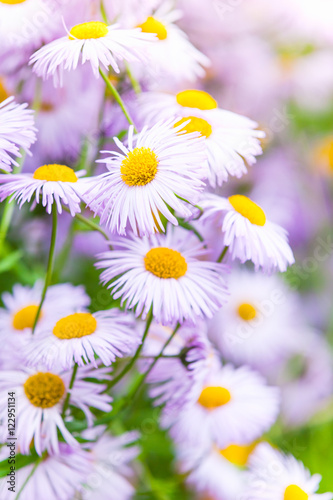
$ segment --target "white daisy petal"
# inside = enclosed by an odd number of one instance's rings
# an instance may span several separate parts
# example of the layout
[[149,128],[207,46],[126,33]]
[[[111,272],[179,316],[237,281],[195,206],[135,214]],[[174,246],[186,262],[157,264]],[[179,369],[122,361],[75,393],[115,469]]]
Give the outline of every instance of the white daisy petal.
[[137,316],[141,314],[145,317],[151,308],[156,321],[166,324],[187,320],[194,321],[199,317],[211,317],[221,306],[225,302],[227,293],[223,275],[226,270],[223,265],[213,262],[199,260],[203,253],[203,244],[199,242],[185,230],[179,229],[174,231],[169,227],[166,235],[156,235],[149,238],[140,239],[134,236],[127,238],[119,237],[113,241],[114,250],[100,255],[96,267],[104,270],[101,275],[101,279],[104,284],[111,282],[109,286],[115,299],[120,298],[122,303],[129,309],[134,309]]

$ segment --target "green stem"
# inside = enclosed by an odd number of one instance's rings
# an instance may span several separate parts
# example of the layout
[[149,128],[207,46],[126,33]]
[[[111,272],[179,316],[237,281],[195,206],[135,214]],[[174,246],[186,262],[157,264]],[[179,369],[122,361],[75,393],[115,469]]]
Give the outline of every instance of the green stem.
[[131,360],[118,375],[118,376],[113,379],[108,386],[108,390],[109,389],[116,385],[123,377],[123,376],[127,374],[133,366],[139,357],[144,345],[145,340],[148,334],[150,326],[152,322],[153,318],[152,310],[150,310],[147,317],[145,329],[142,339],[142,341],[132,359]]
[[132,391],[133,395],[138,393],[138,391],[144,382],[155,366],[158,361],[163,355],[165,350],[171,342],[175,336],[181,326],[178,322],[175,328],[170,336],[164,344],[160,352],[155,358],[153,362],[150,366],[148,370],[144,373],[141,379],[137,385]]
[[49,253],[47,268],[45,281],[41,299],[34,322],[32,330],[32,334],[34,334],[35,330],[42,308],[46,295],[48,287],[50,286],[52,278],[52,274],[54,262],[55,250],[56,239],[57,231],[57,208],[55,202],[52,207],[52,229],[50,246]]
[[132,404],[134,400],[138,395],[141,388],[146,379],[153,369],[158,361],[163,356],[164,352],[167,347],[171,342],[175,336],[181,325],[178,322],[175,328],[170,336],[164,344],[159,354],[157,355],[147,371],[141,377],[138,382],[132,389],[125,399],[124,404],[119,408],[122,409],[128,402],[127,409]]
[[105,74],[101,68],[99,68],[99,72],[103,79],[107,87],[113,96],[114,98],[121,108],[129,124],[133,126],[134,128],[134,132],[137,133],[137,130],[131,117],[120,95],[117,90],[113,85],[106,74]]
[[1,222],[0,227],[0,256],[2,256],[4,252],[4,246],[6,238],[7,233],[9,228],[13,213],[14,209],[14,203],[10,203],[10,198],[8,198],[5,203],[5,207],[3,213]]
[[223,260],[227,252],[229,247],[227,246],[225,246],[220,255],[217,261],[217,263],[221,263]]
[[129,65],[126,61],[125,63],[125,65],[126,71],[128,76],[134,91],[136,94],[140,94],[142,91],[141,86],[139,82],[135,77],[133,74]]
[[64,420],[66,412],[69,406],[71,391],[73,387],[75,380],[78,368],[78,364],[76,362],[75,365],[74,364],[72,375],[69,386],[64,403],[62,411],[62,417]]
[[[76,215],[75,213],[75,218],[81,222],[94,231],[98,231],[109,243],[109,238],[108,236],[100,226],[89,219],[78,213]],[[70,211],[67,207],[63,207],[63,208],[66,212],[70,213]]]
[[181,219],[178,219],[179,226],[194,233],[199,240],[199,241],[203,243],[204,241],[204,239],[200,232],[189,223]]
[[100,3],[100,7],[101,13],[103,20],[106,24],[109,24],[107,16],[105,7],[104,2],[105,1],[101,0]]
[[78,220],[86,225],[92,229],[92,230],[97,231],[108,241],[109,241],[109,238],[102,228],[92,221],[86,218],[80,214],[76,214],[75,217]]

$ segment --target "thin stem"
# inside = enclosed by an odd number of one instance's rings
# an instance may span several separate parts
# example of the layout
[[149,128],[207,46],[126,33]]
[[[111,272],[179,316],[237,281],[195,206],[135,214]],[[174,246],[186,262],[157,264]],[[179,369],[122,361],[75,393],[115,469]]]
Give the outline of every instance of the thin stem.
[[15,500],[19,500],[20,497],[24,489],[31,478],[35,472],[38,466],[43,459],[43,457],[39,457],[35,463],[35,464],[29,475],[27,477],[19,490],[15,498]]
[[75,363],[72,374],[69,386],[64,403],[62,411],[62,418],[64,419],[66,412],[69,406],[71,391],[73,387],[75,380],[78,368],[78,364],[76,363]]
[[100,2],[100,7],[101,13],[103,20],[106,24],[109,24],[107,17],[106,11],[104,3],[104,1],[102,0]]
[[0,256],[3,254],[4,250],[4,245],[7,233],[9,228],[13,213],[14,209],[14,203],[10,203],[10,199],[9,197],[6,201],[1,221],[0,228]]
[[145,329],[142,339],[142,341],[132,359],[131,360],[124,368],[119,374],[119,375],[112,380],[108,386],[109,389],[116,385],[123,377],[123,376],[127,374],[133,366],[139,357],[144,345],[145,340],[148,334],[150,326],[152,322],[153,318],[152,310],[150,310],[147,317]]
[[141,86],[139,82],[135,77],[133,74],[129,65],[126,61],[125,63],[125,65],[126,71],[128,76],[134,91],[136,94],[140,94],[142,91]]
[[56,239],[57,231],[57,208],[55,204],[53,204],[52,209],[52,229],[50,246],[49,253],[47,268],[45,281],[41,299],[37,312],[34,322],[32,330],[32,334],[34,334],[35,330],[42,308],[46,295],[48,287],[50,286],[52,279],[52,274],[54,262],[55,250]]
[[[77,213],[76,215],[75,213],[75,218],[87,226],[94,231],[98,231],[109,243],[109,238],[107,234],[105,232],[100,226],[89,219],[88,219],[82,215]],[[63,208],[66,212],[70,213],[70,211],[67,207],[63,207]]]
[[227,252],[229,247],[227,246],[225,246],[220,255],[217,261],[219,263],[221,263],[223,260]]
[[133,125],[134,129],[134,132],[137,133],[137,130],[131,117],[120,95],[117,90],[113,85],[106,74],[105,74],[101,68],[99,68],[99,72],[103,79],[107,87],[113,96],[114,98],[121,108],[127,120],[130,125]]
[[155,358],[153,362],[150,366],[149,368],[143,375],[136,386],[133,387],[131,392],[130,393],[127,397],[127,401],[133,402],[134,398],[134,396],[137,396],[141,387],[146,379],[153,369],[158,361],[163,356],[164,352],[167,347],[171,342],[175,336],[180,327],[181,326],[178,322],[175,328],[170,336],[164,344],[160,352]]
[[[5,241],[7,234],[11,221],[14,210],[14,204],[11,200],[11,198],[8,198],[5,203],[5,207],[4,209],[0,227],[0,257],[3,253]],[[21,172],[26,156],[26,152],[21,150],[21,158],[17,159],[18,167],[14,167],[13,174],[18,174]]]
[[198,230],[189,223],[181,219],[178,219],[179,226],[190,231],[194,233],[199,240],[199,241],[203,243],[204,242],[204,238],[203,237]]

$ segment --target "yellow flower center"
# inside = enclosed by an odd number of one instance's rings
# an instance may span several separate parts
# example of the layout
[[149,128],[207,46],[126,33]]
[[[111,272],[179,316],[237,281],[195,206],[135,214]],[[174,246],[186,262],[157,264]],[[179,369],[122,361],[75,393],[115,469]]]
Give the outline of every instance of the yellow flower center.
[[[16,313],[13,318],[12,324],[14,329],[22,331],[26,328],[32,328],[37,314],[38,309],[39,305],[30,305],[23,308]],[[40,314],[39,319],[41,318],[42,314]]]
[[8,4],[10,5],[14,5],[22,3],[26,1],[27,0],[0,0],[0,3]]
[[187,264],[185,258],[178,251],[164,247],[159,247],[150,249],[144,258],[145,269],[160,278],[167,279],[173,278],[178,279],[185,275],[187,271]]
[[38,180],[53,181],[57,181],[75,183],[78,179],[73,169],[64,165],[54,164],[46,165],[38,167],[34,173],[33,178]]
[[168,34],[166,28],[163,23],[162,23],[153,17],[149,16],[146,21],[137,27],[141,28],[142,32],[156,34],[159,40],[164,40],[166,39]]
[[174,126],[175,127],[179,126],[180,125],[189,120],[191,121],[185,125],[182,130],[184,130],[188,133],[195,132],[199,132],[203,137],[204,135],[207,139],[212,133],[212,126],[205,120],[201,118],[192,116],[191,116],[180,119]]
[[127,157],[122,161],[120,169],[122,180],[129,186],[143,186],[149,183],[154,179],[157,172],[159,163],[157,155],[150,148],[144,147],[139,147],[128,153]]
[[62,318],[58,321],[53,329],[53,334],[60,339],[67,339],[80,338],[94,333],[97,327],[97,322],[95,318],[89,313],[75,313]]
[[325,168],[331,173],[333,170],[333,137],[326,137],[316,149],[314,156],[314,162]]
[[5,87],[4,81],[1,77],[0,79],[0,103],[2,102],[9,97],[9,95]]
[[243,195],[234,195],[228,198],[230,203],[236,211],[249,220],[252,224],[260,226],[264,226],[266,221],[266,216],[264,212],[261,207],[260,207],[255,203],[247,197]]
[[50,408],[56,405],[61,399],[65,392],[65,386],[63,380],[57,375],[47,372],[38,372],[38,373],[29,377],[24,384],[24,391],[31,404],[40,408]]
[[197,402],[202,406],[210,410],[217,408],[226,404],[231,400],[231,395],[229,391],[225,388],[218,386],[217,387],[213,386],[208,386],[203,389]]
[[176,95],[176,99],[178,104],[184,107],[196,108],[202,110],[206,110],[217,109],[218,105],[215,99],[211,95],[206,92],[199,90],[188,90],[180,92]]
[[235,465],[242,467],[245,467],[246,464],[250,455],[256,446],[256,443],[248,445],[235,445],[233,444],[224,449],[219,450],[220,454],[230,462]]
[[286,489],[284,495],[284,500],[308,500],[309,496],[309,495],[302,490],[299,486],[295,485],[289,485]]
[[89,39],[96,39],[104,37],[108,34],[108,27],[105,23],[97,21],[98,22],[88,22],[76,25],[70,30],[69,39],[72,40],[78,39],[82,40]]
[[249,321],[255,318],[257,313],[255,308],[250,304],[246,303],[242,304],[238,307],[238,313],[242,320]]
[[53,111],[54,109],[54,105],[48,102],[42,102],[40,106],[40,111],[43,112],[48,113]]

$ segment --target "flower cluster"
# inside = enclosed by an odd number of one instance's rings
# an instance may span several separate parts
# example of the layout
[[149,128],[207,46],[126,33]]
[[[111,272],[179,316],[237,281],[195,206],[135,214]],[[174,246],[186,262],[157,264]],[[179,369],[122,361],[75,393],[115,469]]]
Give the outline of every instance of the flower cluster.
[[0,341],[0,500],[126,500],[143,498],[213,500],[331,500],[333,493],[322,493],[317,468],[323,467],[325,490],[333,488],[324,469],[330,459],[320,460],[331,432],[333,381],[333,360],[327,326],[332,324],[327,280],[332,271],[330,220],[333,210],[328,179],[333,169],[333,140],[325,131],[333,100],[333,77],[323,72],[315,83],[312,67],[331,67],[333,37],[326,23],[330,13],[324,0],[318,10],[315,0],[273,3],[253,0],[234,6],[219,1],[203,4],[198,0],[122,0],[0,0],[0,276]]

